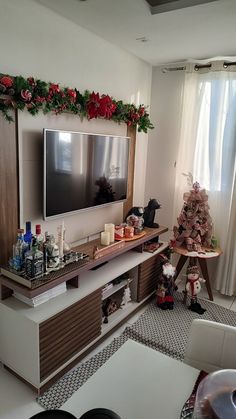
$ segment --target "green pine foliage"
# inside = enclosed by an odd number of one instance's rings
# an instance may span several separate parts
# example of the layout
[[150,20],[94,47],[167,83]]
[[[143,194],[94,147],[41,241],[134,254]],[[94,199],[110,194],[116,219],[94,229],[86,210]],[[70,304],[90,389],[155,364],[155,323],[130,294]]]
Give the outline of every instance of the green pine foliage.
[[25,78],[21,76],[12,77],[7,75],[0,74],[0,111],[8,122],[13,121],[10,111],[13,109],[17,109],[21,111],[26,110],[33,116],[37,115],[40,110],[45,114],[52,112],[58,114],[69,112],[79,116],[81,119],[86,118],[90,119],[95,118],[100,118],[109,119],[119,123],[123,122],[130,126],[137,127],[139,132],[143,132],[147,133],[148,129],[153,129],[154,127],[150,120],[146,105],[141,105],[137,107],[133,104],[127,104],[120,100],[116,100],[107,95],[92,92],[85,90],[83,94],[75,88],[61,87],[57,84],[51,82],[47,82],[31,77]]

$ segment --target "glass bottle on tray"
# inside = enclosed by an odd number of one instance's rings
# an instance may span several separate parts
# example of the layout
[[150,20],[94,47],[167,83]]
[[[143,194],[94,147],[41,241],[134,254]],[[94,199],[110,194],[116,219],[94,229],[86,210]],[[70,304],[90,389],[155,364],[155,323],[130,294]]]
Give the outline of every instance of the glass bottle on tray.
[[22,229],[18,229],[17,232],[17,238],[16,242],[13,246],[13,257],[11,261],[10,262],[10,266],[17,271],[22,271],[24,264],[24,259],[26,247],[27,246],[25,242],[24,241],[24,230]]
[[32,279],[41,277],[44,273],[44,256],[42,251],[38,249],[38,244],[36,239],[35,236],[32,240],[32,244],[31,248],[27,253],[26,251],[25,260],[25,273],[27,277],[27,278]]
[[55,241],[55,239],[54,235],[48,235],[46,239],[45,248],[46,248],[47,262],[47,270],[48,272],[60,269],[60,263],[59,248]]
[[24,240],[28,245],[28,249],[30,249],[32,238],[31,225],[31,221],[26,221],[26,233],[24,235]]
[[43,250],[44,237],[42,233],[41,232],[41,226],[40,224],[36,224],[35,229],[35,237],[37,241],[39,250],[43,251],[41,250]]

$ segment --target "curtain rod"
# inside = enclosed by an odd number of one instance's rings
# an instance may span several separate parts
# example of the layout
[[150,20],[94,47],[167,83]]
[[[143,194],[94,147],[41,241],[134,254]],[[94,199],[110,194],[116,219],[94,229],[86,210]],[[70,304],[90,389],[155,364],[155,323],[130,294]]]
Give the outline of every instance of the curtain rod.
[[[165,73],[173,71],[181,71],[186,70],[186,66],[181,66],[179,67],[166,67],[162,69],[162,72]],[[194,66],[194,70],[197,71],[200,69],[205,68],[211,68],[212,66],[212,64],[210,63],[206,64],[197,64]],[[236,62],[226,62],[226,60],[223,64],[223,67],[226,68],[227,68],[233,65],[236,65]]]

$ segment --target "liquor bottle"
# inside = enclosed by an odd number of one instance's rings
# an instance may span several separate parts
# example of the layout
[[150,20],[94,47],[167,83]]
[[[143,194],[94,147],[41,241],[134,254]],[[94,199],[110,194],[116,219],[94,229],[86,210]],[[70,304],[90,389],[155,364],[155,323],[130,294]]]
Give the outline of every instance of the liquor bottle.
[[56,270],[60,269],[60,265],[59,248],[57,244],[55,243],[55,239],[54,235],[49,235],[46,245],[47,255],[47,266],[49,271],[52,270]]
[[26,221],[26,232],[24,236],[24,241],[28,244],[28,248],[30,249],[32,238],[31,226],[31,222],[30,221]]
[[44,273],[46,274],[48,270],[47,267],[48,269],[48,250],[47,250],[49,242],[50,237],[49,232],[46,231],[45,234],[45,241],[43,243],[43,247],[44,263]]
[[17,240],[15,244],[13,246],[13,253],[12,266],[15,270],[20,271],[22,271],[24,262],[25,246],[23,235],[24,235],[24,230],[22,229],[18,229],[17,232]]
[[42,235],[41,230],[41,226],[40,224],[36,224],[35,229],[35,236],[38,246],[39,250],[43,251],[44,236]]
[[25,273],[28,278],[31,279],[37,278],[43,276],[44,272],[44,257],[43,252],[38,249],[38,244],[36,238],[34,237],[32,241],[32,245],[30,251],[26,252],[25,259]]

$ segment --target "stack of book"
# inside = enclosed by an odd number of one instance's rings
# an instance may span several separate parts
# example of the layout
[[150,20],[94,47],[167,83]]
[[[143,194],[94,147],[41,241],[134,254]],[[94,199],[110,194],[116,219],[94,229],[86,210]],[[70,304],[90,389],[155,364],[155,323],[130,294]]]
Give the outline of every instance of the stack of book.
[[106,294],[106,293],[109,289],[113,288],[113,283],[109,283],[105,285],[102,290],[102,299]]
[[13,296],[19,300],[31,306],[31,307],[35,307],[61,294],[66,292],[67,288],[66,287],[66,282],[63,282],[57,286],[32,298],[29,298],[19,293],[14,291]]

